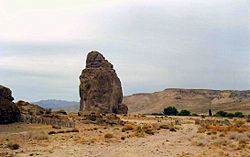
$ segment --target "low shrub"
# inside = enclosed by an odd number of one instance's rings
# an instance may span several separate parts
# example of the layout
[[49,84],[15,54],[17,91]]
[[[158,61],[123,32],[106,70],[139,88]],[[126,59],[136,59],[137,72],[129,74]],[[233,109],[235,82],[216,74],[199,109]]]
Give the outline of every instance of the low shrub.
[[194,113],[192,113],[191,116],[200,116],[198,114]]
[[50,135],[55,134],[57,133],[55,131],[51,131],[47,133]]
[[171,132],[176,132],[176,129],[173,127],[169,129]]
[[16,150],[20,148],[20,145],[15,143],[16,144],[8,143],[5,145],[5,148],[8,148],[12,150]]
[[121,140],[125,140],[125,136],[123,136],[122,135]]
[[190,116],[191,112],[187,110],[182,110],[176,115],[181,116]]
[[155,115],[155,116],[159,115],[160,116],[165,114],[161,113],[153,113],[150,115]]

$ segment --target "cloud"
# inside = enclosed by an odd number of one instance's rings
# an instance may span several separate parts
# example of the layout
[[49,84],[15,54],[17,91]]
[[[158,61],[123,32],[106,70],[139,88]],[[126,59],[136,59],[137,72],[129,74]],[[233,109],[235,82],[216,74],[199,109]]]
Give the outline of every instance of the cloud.
[[25,0],[21,2],[17,0],[10,1],[1,0],[0,8],[0,83],[7,85],[13,89],[14,95],[17,99],[34,100],[50,98],[78,100],[79,75],[85,64],[86,53],[94,49],[100,51],[113,64],[122,82],[125,95],[140,92],[151,92],[170,87],[193,88],[238,89],[249,89],[250,83],[250,48],[249,44],[250,32],[249,2],[241,0],[204,1],[196,0],[157,0],[153,1],[143,0],[133,1],[129,0],[113,1],[83,0],[37,1]]

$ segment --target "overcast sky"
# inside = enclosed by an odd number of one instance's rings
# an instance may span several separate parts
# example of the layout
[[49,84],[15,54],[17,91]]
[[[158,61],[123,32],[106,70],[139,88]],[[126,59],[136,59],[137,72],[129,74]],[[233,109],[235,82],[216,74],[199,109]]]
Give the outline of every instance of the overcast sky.
[[48,99],[79,100],[78,88],[79,84],[79,75],[84,67],[87,53],[92,50],[98,50],[113,64],[121,80],[125,95],[141,92],[152,92],[174,87],[179,88],[235,89],[240,90],[250,89],[250,0],[135,0],[34,0],[0,0],[0,84],[11,88],[16,100],[21,99],[28,101],[34,101],[42,99]]

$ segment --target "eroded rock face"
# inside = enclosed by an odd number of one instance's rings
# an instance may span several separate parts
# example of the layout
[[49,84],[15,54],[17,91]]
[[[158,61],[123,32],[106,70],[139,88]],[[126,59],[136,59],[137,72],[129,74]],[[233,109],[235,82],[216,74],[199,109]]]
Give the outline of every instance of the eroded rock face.
[[17,122],[20,120],[20,112],[16,105],[12,101],[15,99],[12,97],[12,93],[10,89],[6,87],[0,85],[0,124],[6,124],[10,123]]
[[80,85],[79,89],[80,93],[80,111],[90,111],[100,113],[112,113],[127,114],[128,109],[126,105],[122,104],[123,95],[122,90],[121,83],[114,69],[113,70],[113,65],[106,60],[103,55],[96,51],[91,51],[87,56],[86,64],[86,68],[82,72],[80,76]]

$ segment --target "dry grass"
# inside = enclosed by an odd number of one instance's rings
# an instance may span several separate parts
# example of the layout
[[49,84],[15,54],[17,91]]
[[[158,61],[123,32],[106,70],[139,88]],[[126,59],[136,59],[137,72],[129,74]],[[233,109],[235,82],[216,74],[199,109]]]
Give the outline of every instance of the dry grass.
[[194,139],[192,143],[194,144],[192,145],[199,146],[206,146],[209,142],[208,141],[205,137],[201,136],[197,137],[199,138]]
[[114,137],[115,136],[111,133],[108,133],[103,136],[108,139],[109,139]]
[[131,131],[129,130],[134,130],[136,127],[134,125],[130,124],[126,124],[122,129],[122,132]]
[[48,133],[46,133],[43,131],[30,131],[30,133],[29,131],[27,135],[29,139],[38,140],[48,140],[49,138],[47,134]]
[[210,124],[205,125],[201,125],[198,129],[197,133],[205,133],[206,131],[211,132],[214,134],[216,134],[216,132],[222,132],[226,133],[231,132],[239,132],[241,133],[246,132],[250,132],[250,127],[248,126],[241,125],[239,126],[238,122],[237,124],[229,126],[217,125],[208,125]]

